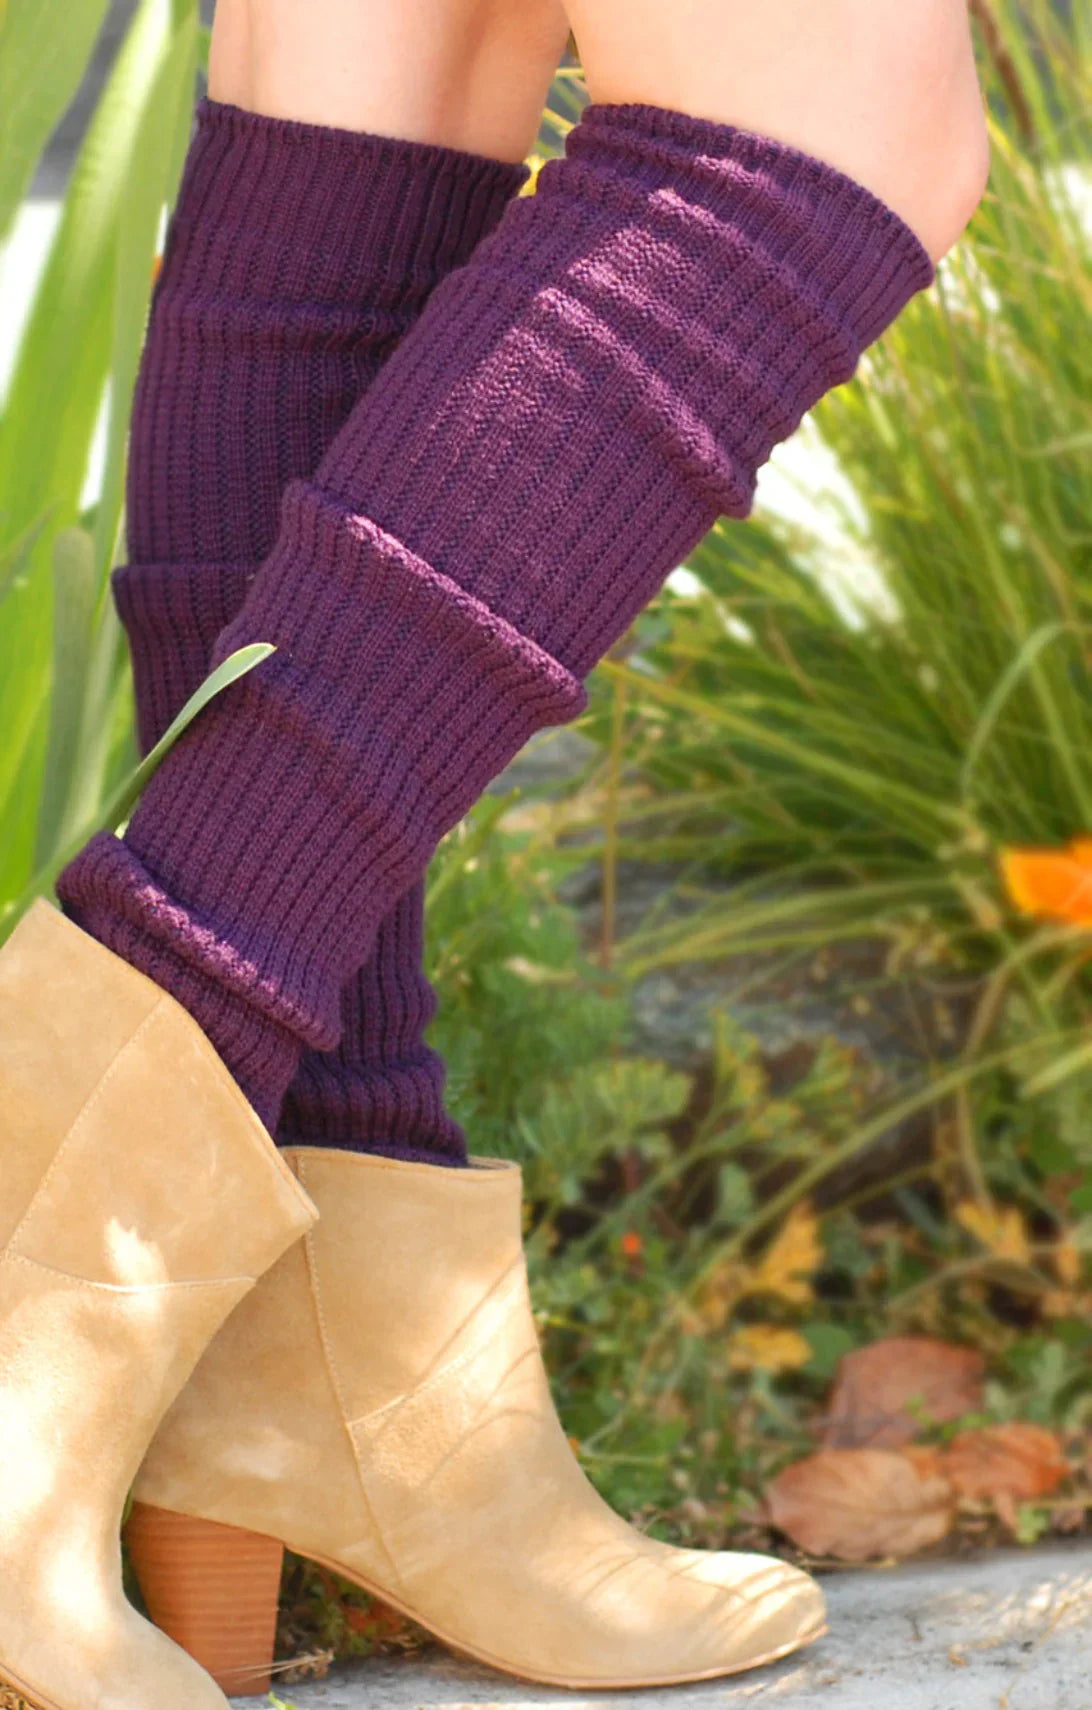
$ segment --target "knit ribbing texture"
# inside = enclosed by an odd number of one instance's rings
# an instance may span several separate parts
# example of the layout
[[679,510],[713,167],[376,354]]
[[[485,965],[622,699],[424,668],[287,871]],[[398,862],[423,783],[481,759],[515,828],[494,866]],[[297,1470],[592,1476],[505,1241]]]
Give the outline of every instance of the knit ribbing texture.
[[[215,638],[239,610],[263,555],[275,537],[281,492],[291,477],[314,469],[335,433],[440,279],[466,260],[526,179],[526,169],[443,148],[283,121],[209,101],[201,103],[159,278],[138,382],[130,439],[128,529],[134,561],[114,574],[115,600],[131,646],[139,745],[147,753],[206,674]],[[437,1002],[424,970],[423,885],[418,881],[381,922],[371,959],[341,994],[341,1042],[333,1053],[305,1051],[285,1101],[277,1137],[284,1144],[340,1145],[418,1161],[465,1163],[466,1138],[445,1107],[445,1065],[425,1039]]]
[[421,872],[437,842],[534,730],[575,717],[583,704],[582,680],[721,513],[747,515],[759,466],[825,392],[850,377],[864,349],[933,276],[924,248],[893,211],[840,172],[772,140],[646,106],[591,107],[570,137],[566,158],[544,168],[536,197],[515,201],[466,267],[448,277],[332,443],[313,478],[289,483],[277,542],[215,650],[219,659],[247,641],[271,641],[279,652],[206,712],[154,779],[123,841],[99,837],[64,875],[64,897],[84,925],[172,989],[210,1031],[247,1091],[267,1103],[280,1096],[269,1052],[286,1038],[327,1046],[337,1038],[339,987],[369,955],[382,914]]

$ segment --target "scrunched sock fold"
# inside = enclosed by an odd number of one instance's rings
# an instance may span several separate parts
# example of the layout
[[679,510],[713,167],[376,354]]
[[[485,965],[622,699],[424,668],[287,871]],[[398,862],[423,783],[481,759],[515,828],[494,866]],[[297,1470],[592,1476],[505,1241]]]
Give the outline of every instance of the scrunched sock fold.
[[209,709],[155,777],[122,842],[101,837],[67,870],[61,890],[78,921],[174,992],[202,1022],[260,1111],[277,1107],[295,1066],[287,1040],[324,1046],[337,1037],[339,988],[370,953],[382,914],[422,869],[436,843],[535,729],[573,717],[583,705],[581,681],[721,513],[746,515],[760,464],[826,391],[850,377],[863,350],[933,276],[923,246],[893,212],[843,174],[775,141],[655,108],[593,106],[570,137],[567,157],[544,168],[537,196],[514,203],[468,265],[446,280],[333,442],[314,476],[287,489],[277,543],[215,651],[219,659],[247,641],[272,641],[280,651]]

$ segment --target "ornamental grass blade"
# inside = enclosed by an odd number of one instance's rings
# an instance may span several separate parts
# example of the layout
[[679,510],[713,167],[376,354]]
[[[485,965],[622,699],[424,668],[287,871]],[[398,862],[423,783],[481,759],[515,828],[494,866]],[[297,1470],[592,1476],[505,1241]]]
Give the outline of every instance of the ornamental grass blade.
[[61,530],[53,545],[54,596],[53,603],[53,676],[48,743],[39,810],[35,853],[37,866],[43,865],[63,838],[71,787],[79,744],[95,612],[95,556],[92,536],[84,529],[77,527]]
[[1078,1074],[1092,1072],[1092,1042],[1086,1041],[1070,1051],[1059,1053],[1048,1066],[1025,1081],[1023,1090],[1026,1096],[1033,1097],[1052,1091]]
[[118,211],[118,226],[113,265],[113,333],[108,383],[103,479],[95,520],[96,561],[102,580],[112,567],[121,523],[129,419],[146,323],[159,228],[164,207],[173,203],[191,128],[197,54],[197,20],[191,10],[160,44],[156,73],[143,93],[143,111],[134,136],[126,183],[127,193]]
[[157,744],[113,794],[103,814],[101,828],[113,829],[125,821],[153,775],[188,727],[213,699],[276,652],[276,648],[270,643],[254,643],[237,650],[212,671],[185,704]]
[[[79,522],[90,456],[110,374],[119,231],[126,205],[133,154],[148,100],[173,39],[174,21],[170,0],[141,0],[84,140],[65,200],[59,227],[22,337],[0,427],[0,540],[21,539],[29,523],[49,508],[51,527],[63,528]],[[0,634],[0,814],[6,836],[0,844],[0,898],[17,897],[33,869],[38,796],[46,751],[46,710],[51,677],[52,583],[50,572],[51,528],[45,529],[6,602]]]
[[0,6],[0,239],[5,235],[50,135],[76,92],[107,10],[107,0],[5,0]]
[[37,519],[26,527],[20,537],[0,552],[0,605],[17,586],[28,565],[35,547],[50,519],[50,511],[48,507]]
[[0,943],[4,942],[32,904],[53,891],[59,873],[93,835],[104,830],[116,830],[126,819],[156,770],[198,714],[218,695],[277,651],[271,643],[256,643],[237,650],[208,676],[186,703],[161,739],[146,757],[117,788],[95,820],[82,825],[61,851],[39,870],[21,896],[0,915]]

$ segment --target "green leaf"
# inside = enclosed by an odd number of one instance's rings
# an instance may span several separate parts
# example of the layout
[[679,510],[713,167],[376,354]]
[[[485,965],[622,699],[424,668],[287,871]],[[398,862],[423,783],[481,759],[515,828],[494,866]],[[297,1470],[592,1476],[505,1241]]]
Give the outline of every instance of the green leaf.
[[0,241],[5,236],[46,142],[76,92],[107,10],[108,0],[5,0],[0,6]]
[[717,1174],[717,1194],[718,1216],[721,1222],[735,1227],[746,1221],[754,1210],[754,1193],[751,1179],[747,1171],[737,1163],[730,1161],[720,1165]]
[[817,1322],[802,1327],[802,1333],[812,1350],[812,1357],[809,1366],[810,1373],[824,1382],[832,1378],[840,1360],[856,1346],[856,1338],[848,1329],[835,1323]]
[[102,822],[108,826],[116,826],[126,819],[152,776],[185,731],[203,709],[218,695],[275,653],[275,647],[267,642],[247,645],[233,653],[210,674],[187,701],[160,740],[110,800]]
[[1092,1042],[1085,1042],[1072,1051],[1060,1054],[1045,1068],[1027,1079],[1023,1085],[1026,1096],[1033,1097],[1055,1089],[1078,1073],[1092,1069]]

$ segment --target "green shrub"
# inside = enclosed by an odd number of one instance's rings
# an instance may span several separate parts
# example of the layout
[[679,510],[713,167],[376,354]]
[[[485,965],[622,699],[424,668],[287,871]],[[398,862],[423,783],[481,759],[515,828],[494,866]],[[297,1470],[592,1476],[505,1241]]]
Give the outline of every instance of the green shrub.
[[[1025,7],[1004,12],[998,110],[1011,112],[1014,77],[1027,138],[996,122],[991,194],[933,292],[918,300],[864,363],[859,379],[822,403],[805,438],[817,455],[804,464],[795,452],[782,467],[818,486],[801,497],[806,524],[763,510],[749,528],[721,523],[689,562],[695,587],[661,602],[636,659],[607,668],[626,700],[631,759],[621,850],[632,858],[688,865],[705,904],[635,932],[618,951],[631,977],[671,964],[776,955],[801,965],[819,948],[870,941],[877,949],[877,987],[908,982],[948,1011],[929,1101],[958,1096],[970,1192],[989,1194],[977,1147],[1022,1129],[1030,1192],[1092,1160],[1092,1051],[1086,1027],[1092,990],[1086,926],[1021,919],[1000,881],[1000,855],[1011,846],[1060,846],[1092,830],[1092,186],[1092,13],[1077,5],[1070,29],[1041,4],[1037,53],[1027,45]],[[1078,1178],[1071,1204],[1092,1210]]]

